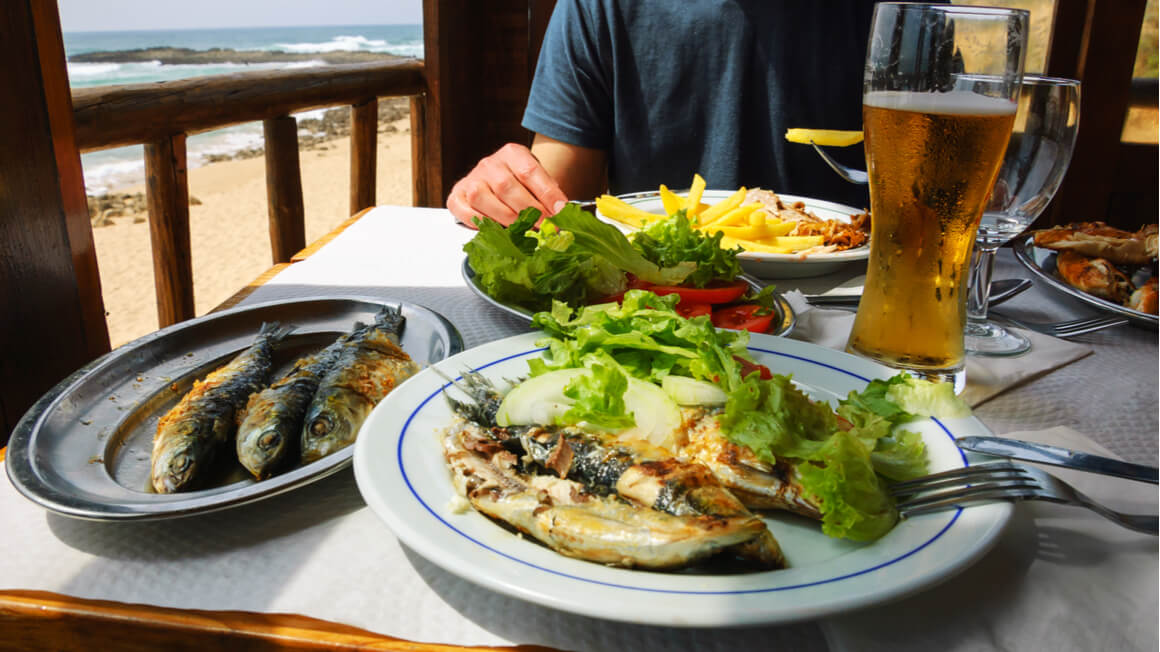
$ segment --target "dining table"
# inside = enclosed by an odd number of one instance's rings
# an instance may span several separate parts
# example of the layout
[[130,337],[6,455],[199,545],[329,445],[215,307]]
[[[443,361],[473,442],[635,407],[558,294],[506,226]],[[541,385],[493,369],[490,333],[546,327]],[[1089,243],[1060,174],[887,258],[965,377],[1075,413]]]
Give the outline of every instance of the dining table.
[[[444,650],[453,649],[678,650],[792,649],[797,650],[1153,650],[1157,649],[1158,574],[1156,537],[1126,530],[1080,507],[1036,501],[1016,502],[1002,532],[976,561],[910,593],[837,613],[719,627],[671,626],[634,622],[630,608],[617,620],[598,618],[527,601],[470,581],[401,541],[365,501],[349,466],[311,483],[237,507],[173,518],[122,522],[68,517],[27,498],[9,481],[0,482],[0,635],[0,649],[182,649],[212,645],[229,648]],[[965,393],[976,417],[993,433],[1061,445],[1155,467],[1158,454],[1158,340],[1156,327],[1133,323],[1062,341],[1035,333],[1033,351],[1018,358],[971,361]],[[403,302],[431,309],[454,326],[466,350],[532,330],[528,321],[482,300],[464,281],[464,246],[475,234],[442,209],[384,205],[363,211],[286,263],[273,268],[216,309],[219,315],[273,303],[339,296]],[[848,263],[821,276],[765,279],[788,297],[798,313],[791,339],[839,348],[850,312],[811,306],[798,295],[855,287],[865,270],[865,261]],[[1051,467],[1051,471],[1097,500],[1130,512],[1157,513],[1156,486]],[[1092,306],[1038,282],[1002,307],[1022,321],[1045,321],[1093,314]],[[1006,249],[997,258],[994,278],[1034,278]],[[792,600],[792,595],[755,595],[752,600]]]

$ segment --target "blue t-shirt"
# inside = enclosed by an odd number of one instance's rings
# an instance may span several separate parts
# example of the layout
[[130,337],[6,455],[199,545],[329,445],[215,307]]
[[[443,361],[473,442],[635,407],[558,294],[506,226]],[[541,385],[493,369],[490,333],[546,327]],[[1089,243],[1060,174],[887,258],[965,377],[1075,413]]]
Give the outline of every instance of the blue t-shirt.
[[[861,129],[862,68],[874,5],[871,0],[826,1],[798,0],[559,0],[547,28],[522,126],[560,141],[608,152],[610,191],[616,193],[656,189],[662,182],[672,188],[687,188],[695,172],[702,174],[710,188],[762,187],[777,192],[842,202],[860,208],[869,206],[867,189],[841,180],[808,145],[792,144],[783,139],[786,128]],[[829,151],[848,165],[866,167],[861,145]]]

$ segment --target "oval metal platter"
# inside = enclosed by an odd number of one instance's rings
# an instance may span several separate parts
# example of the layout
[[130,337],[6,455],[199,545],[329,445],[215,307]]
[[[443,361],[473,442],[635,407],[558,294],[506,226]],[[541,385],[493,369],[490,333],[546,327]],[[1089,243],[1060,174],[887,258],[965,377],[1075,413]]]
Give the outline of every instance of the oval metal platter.
[[[531,323],[533,313],[524,308],[503,303],[489,296],[475,281],[476,275],[465,256],[462,266],[462,275],[467,285],[475,294],[488,303],[501,310]],[[792,307],[780,293],[774,292],[776,299],[775,307],[778,313],[773,321],[773,325],[767,333],[776,336],[788,336],[796,324],[796,317]],[[741,279],[746,281],[755,291],[760,291],[763,286],[758,280],[746,275],[741,275]]]
[[172,494],[156,494],[149,487],[149,470],[152,442],[158,419],[182,398],[194,383],[249,346],[262,323],[276,321],[296,327],[275,351],[274,379],[290,368],[296,359],[324,347],[359,322],[371,322],[384,305],[400,306],[406,319],[401,341],[402,348],[422,367],[463,351],[462,337],[446,318],[424,307],[400,301],[365,297],[327,297],[315,299],[271,302],[214,313],[166,328],[120,347],[72,374],[40,399],[21,419],[11,436],[6,455],[7,473],[18,492],[47,509],[66,516],[96,520],[149,520],[195,515],[253,502],[314,482],[350,465],[353,445],[307,465],[297,466],[263,481],[254,481],[232,455],[219,455],[214,471],[201,490]]
[[1084,292],[1065,283],[1057,274],[1055,264],[1056,252],[1049,249],[1037,247],[1033,244],[1033,234],[1026,234],[1017,237],[1011,244],[1017,260],[1038,278],[1057,291],[1070,296],[1100,311],[1127,318],[1136,324],[1157,328],[1160,323],[1160,316],[1132,309]]

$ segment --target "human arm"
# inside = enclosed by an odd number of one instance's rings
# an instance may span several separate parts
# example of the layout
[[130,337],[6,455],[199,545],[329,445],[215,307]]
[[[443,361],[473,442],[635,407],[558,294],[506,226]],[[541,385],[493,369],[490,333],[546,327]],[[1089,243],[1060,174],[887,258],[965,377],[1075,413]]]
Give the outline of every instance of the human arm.
[[510,142],[479,162],[469,174],[455,184],[447,200],[447,207],[460,222],[473,227],[472,218],[476,216],[490,217],[506,225],[514,221],[522,209],[530,207],[540,210],[543,215],[555,215],[570,197],[592,198],[604,190],[606,155],[604,151],[576,146],[537,134],[531,148]]

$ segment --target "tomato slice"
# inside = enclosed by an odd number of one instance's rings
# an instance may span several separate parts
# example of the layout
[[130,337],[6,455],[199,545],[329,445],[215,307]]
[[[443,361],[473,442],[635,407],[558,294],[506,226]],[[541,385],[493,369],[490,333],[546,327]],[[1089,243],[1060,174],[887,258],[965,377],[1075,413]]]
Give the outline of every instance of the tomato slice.
[[745,281],[740,280],[729,282],[715,282],[704,288],[691,288],[679,286],[655,286],[644,288],[660,296],[671,294],[678,294],[683,301],[698,303],[717,304],[727,303],[735,301],[745,294],[749,287]]
[[745,330],[758,333],[766,332],[770,327],[774,316],[773,311],[765,315],[759,315],[755,314],[761,307],[755,304],[744,304],[740,305],[730,306],[714,310],[711,316],[711,320],[715,327],[737,330]]
[[734,355],[734,359],[741,367],[741,375],[743,379],[754,372],[758,372],[760,380],[768,380],[772,379],[772,373],[767,366],[754,363]]
[[675,307],[675,310],[678,314],[687,319],[698,316],[705,315],[711,315],[712,311],[712,305],[708,303],[699,303],[687,301],[682,298]]

